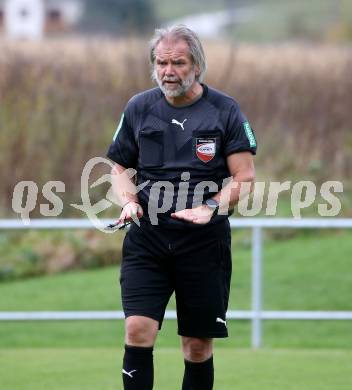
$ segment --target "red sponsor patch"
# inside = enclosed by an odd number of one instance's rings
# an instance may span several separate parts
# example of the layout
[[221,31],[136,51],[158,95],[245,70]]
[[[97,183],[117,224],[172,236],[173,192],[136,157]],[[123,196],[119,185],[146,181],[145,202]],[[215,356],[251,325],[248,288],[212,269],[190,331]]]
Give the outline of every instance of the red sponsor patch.
[[216,151],[216,139],[214,138],[197,138],[196,141],[196,154],[198,158],[202,161],[206,163],[213,159],[215,155]]

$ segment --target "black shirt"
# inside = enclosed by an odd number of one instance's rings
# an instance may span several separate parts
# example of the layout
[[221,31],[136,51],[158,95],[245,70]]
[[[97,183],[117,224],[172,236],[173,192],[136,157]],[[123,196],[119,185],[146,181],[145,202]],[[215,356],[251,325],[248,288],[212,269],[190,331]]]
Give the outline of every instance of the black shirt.
[[[225,158],[230,154],[245,151],[256,153],[256,139],[247,119],[241,111],[237,102],[232,98],[203,84],[203,93],[200,99],[187,106],[177,107],[170,105],[161,90],[157,87],[134,96],[127,104],[107,155],[110,159],[126,168],[135,168],[137,172],[137,185],[145,182],[145,186],[137,195],[145,214],[144,219],[148,220],[155,207],[162,207],[162,212],[158,214],[159,223],[184,227],[184,222],[171,219],[170,212],[198,205],[221,189],[223,180],[230,177]],[[217,216],[212,223],[227,217]],[[152,185],[154,189],[150,198]]]

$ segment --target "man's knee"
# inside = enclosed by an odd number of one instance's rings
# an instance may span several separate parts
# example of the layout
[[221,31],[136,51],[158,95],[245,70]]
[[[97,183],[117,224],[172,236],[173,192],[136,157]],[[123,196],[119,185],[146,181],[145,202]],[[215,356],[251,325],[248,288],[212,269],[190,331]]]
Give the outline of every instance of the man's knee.
[[158,330],[158,322],[150,318],[142,316],[131,316],[126,319],[125,326],[125,341],[127,345],[134,346],[149,347],[154,345],[155,340]]
[[208,360],[212,356],[213,350],[213,340],[208,338],[200,338],[182,337],[182,347],[185,359],[192,362],[202,362]]

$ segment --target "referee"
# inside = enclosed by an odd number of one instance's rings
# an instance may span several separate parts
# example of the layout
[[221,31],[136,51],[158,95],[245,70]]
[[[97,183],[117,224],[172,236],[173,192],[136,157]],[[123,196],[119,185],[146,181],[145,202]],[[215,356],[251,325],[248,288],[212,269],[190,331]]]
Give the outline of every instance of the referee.
[[[114,191],[123,207],[119,221],[135,220],[124,240],[120,282],[123,308],[125,315],[125,350],[122,373],[124,389],[148,390],[153,388],[153,348],[170,296],[175,293],[177,309],[178,334],[180,335],[185,367],[182,390],[211,390],[214,382],[213,339],[228,337],[226,320],[231,276],[231,238],[228,218],[244,187],[250,188],[254,179],[253,156],[256,152],[256,139],[248,121],[234,99],[202,83],[206,69],[206,62],[201,42],[195,33],[182,24],[171,28],[156,30],[150,45],[150,57],[153,79],[158,86],[133,96],[126,105],[107,156],[116,163],[112,172]],[[129,168],[133,168],[137,174],[131,177]]]

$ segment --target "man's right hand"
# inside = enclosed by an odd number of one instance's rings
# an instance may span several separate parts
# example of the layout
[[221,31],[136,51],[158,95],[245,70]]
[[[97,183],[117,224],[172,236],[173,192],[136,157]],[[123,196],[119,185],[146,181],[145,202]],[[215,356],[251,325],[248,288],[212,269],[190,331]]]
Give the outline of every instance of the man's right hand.
[[138,203],[134,201],[131,201],[124,205],[119,218],[118,221],[122,223],[123,222],[128,222],[137,219],[141,218],[143,215],[143,210],[139,203]]

